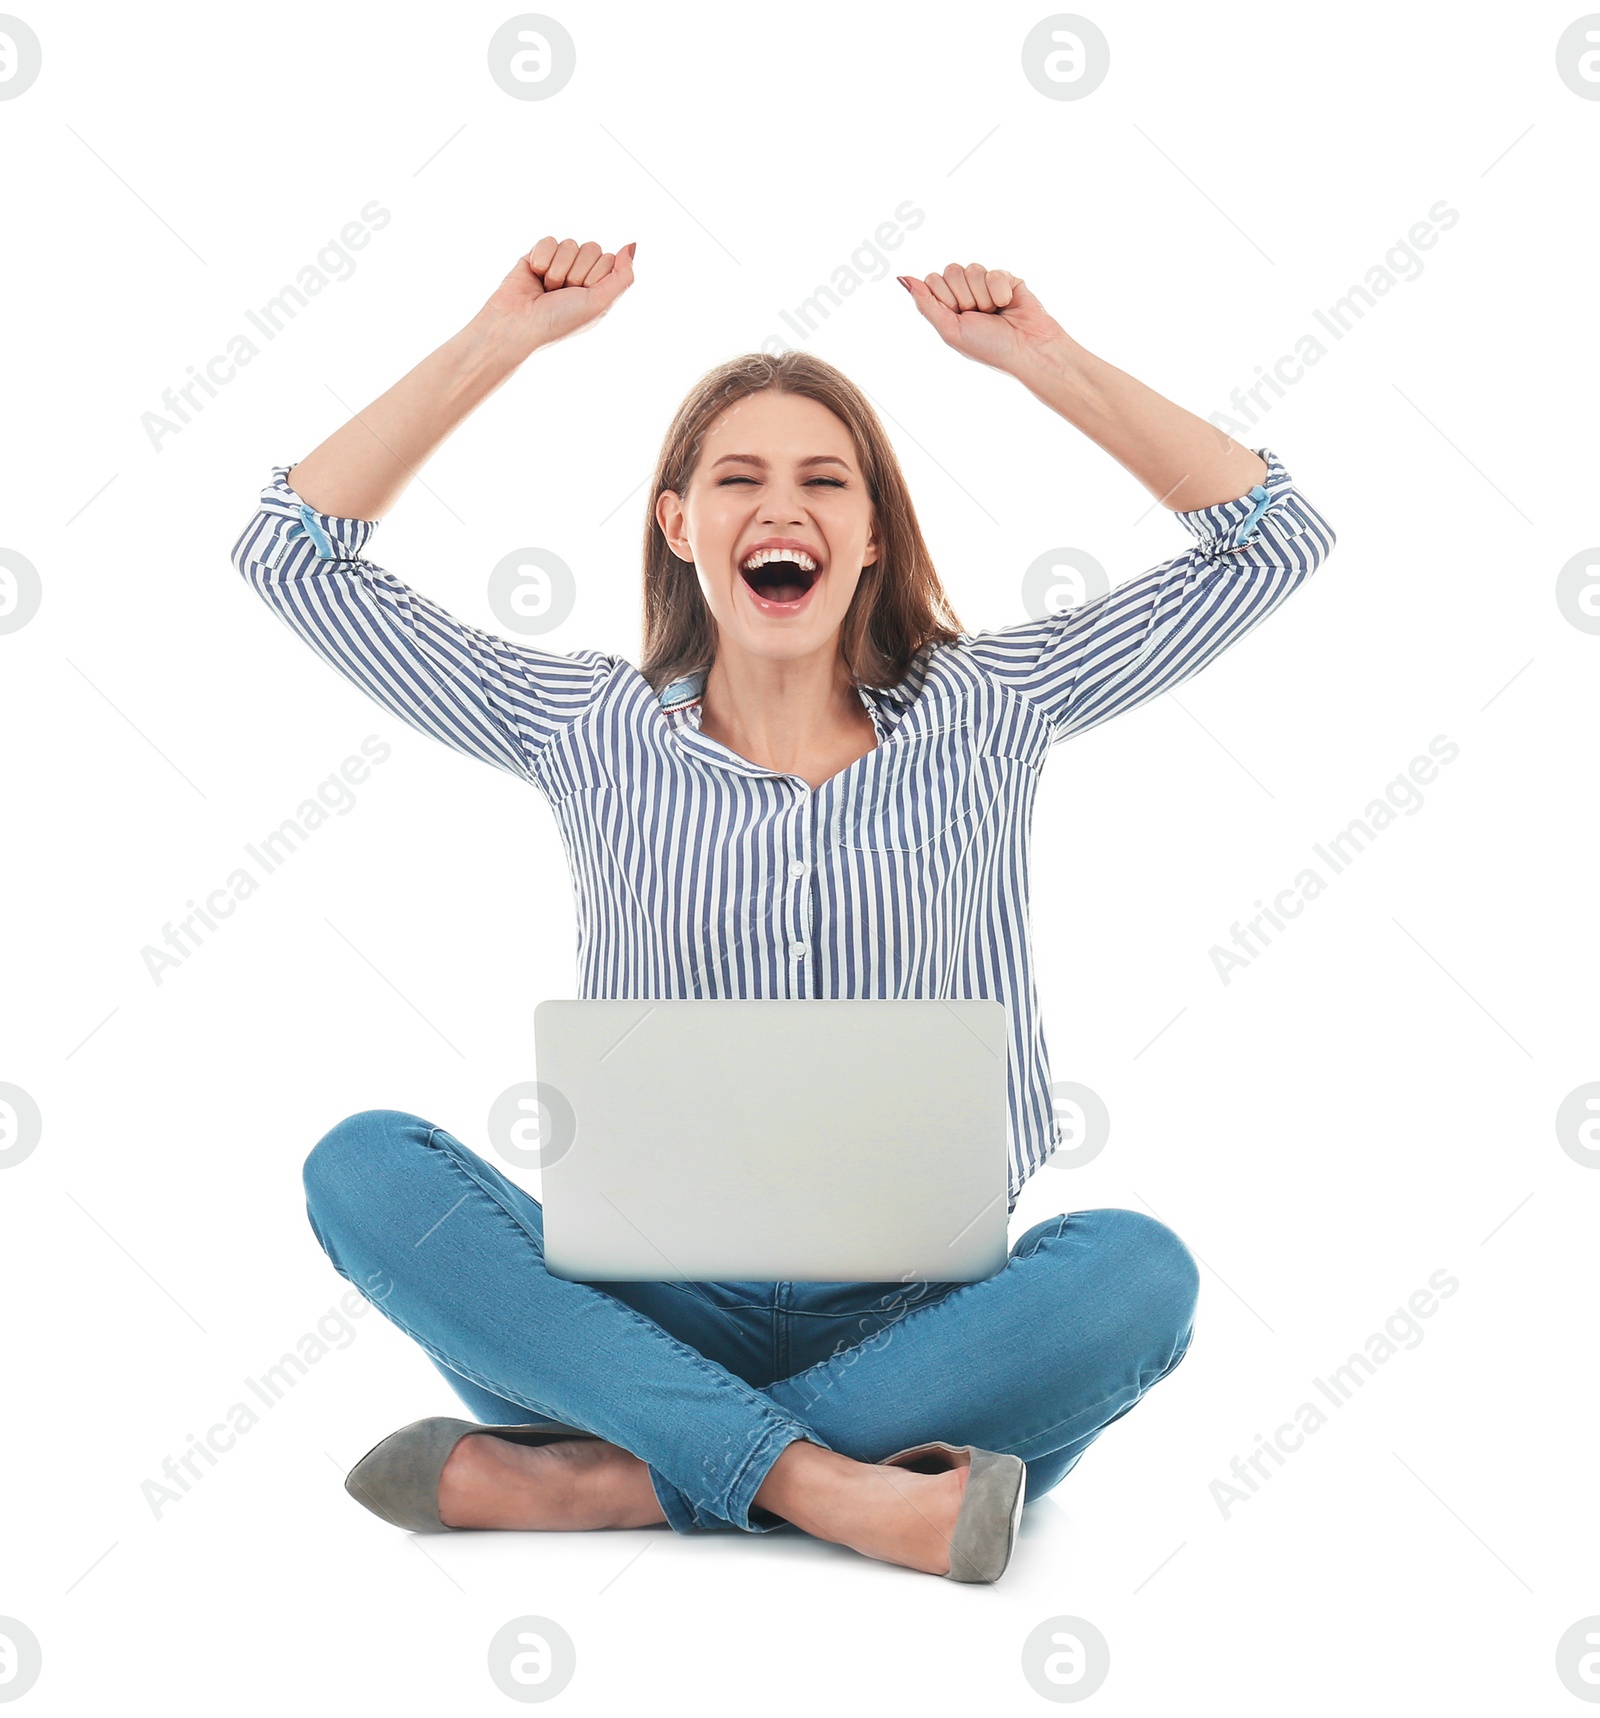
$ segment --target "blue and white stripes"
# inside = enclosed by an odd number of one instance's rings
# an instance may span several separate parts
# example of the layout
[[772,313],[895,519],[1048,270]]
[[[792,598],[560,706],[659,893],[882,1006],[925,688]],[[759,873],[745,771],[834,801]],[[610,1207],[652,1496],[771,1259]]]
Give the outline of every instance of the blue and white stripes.
[[1039,772],[1052,745],[1187,680],[1272,612],[1325,559],[1336,538],[1269,449],[1257,449],[1270,468],[1264,483],[1237,500],[1176,516],[1195,539],[1192,549],[1078,608],[927,649],[899,687],[859,689],[880,744],[819,788],[746,760],[700,732],[697,682],[656,693],[626,659],[596,651],[552,652],[469,627],[362,556],[375,524],[318,514],[301,502],[278,467],[232,553],[240,574],[319,655],[396,716],[453,748],[532,782],[549,800],[565,844],[577,898],[579,994],[586,997],[992,997],[1006,1003],[1009,1022],[1009,1205],[1058,1141],[1029,942],[1029,828]]

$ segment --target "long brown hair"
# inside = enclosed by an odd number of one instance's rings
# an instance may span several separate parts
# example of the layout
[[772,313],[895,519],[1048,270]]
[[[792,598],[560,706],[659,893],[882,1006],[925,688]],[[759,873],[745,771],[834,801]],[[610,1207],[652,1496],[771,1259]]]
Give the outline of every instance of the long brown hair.
[[696,468],[707,431],[721,412],[739,399],[768,390],[811,398],[827,408],[849,429],[874,511],[880,551],[874,563],[864,568],[840,632],[840,651],[856,685],[892,687],[904,679],[916,654],[930,642],[953,642],[962,630],[933,565],[896,455],[871,404],[842,372],[813,354],[790,350],[778,356],[755,351],[730,360],[704,375],[680,406],[665,438],[650,490],[644,541],[642,674],[656,691],[680,676],[709,668],[716,655],[718,629],[701,592],[695,567],[674,555],[656,518],[656,502],[665,490],[684,495]]

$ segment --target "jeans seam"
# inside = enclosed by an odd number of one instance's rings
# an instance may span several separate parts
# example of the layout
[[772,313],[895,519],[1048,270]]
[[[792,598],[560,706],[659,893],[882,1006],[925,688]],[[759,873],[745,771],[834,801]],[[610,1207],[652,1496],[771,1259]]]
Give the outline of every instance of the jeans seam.
[[[871,1303],[839,1312],[826,1312],[797,1308],[785,1308],[790,1317],[823,1320],[832,1320],[858,1318],[874,1311],[889,1311],[879,1303]],[[913,1311],[939,1304],[957,1289],[975,1285],[956,1283],[947,1286],[942,1294],[936,1297],[923,1300]]]
[[[431,1126],[425,1144],[430,1149],[438,1149],[459,1172],[484,1194],[517,1230],[536,1246],[541,1263],[544,1258],[542,1237],[536,1237],[499,1199],[492,1186],[483,1182],[464,1161],[446,1146],[434,1144],[438,1135],[442,1135],[453,1144],[461,1144],[447,1130]],[[700,1292],[690,1283],[667,1282],[665,1286],[684,1292],[722,1316],[727,1316],[726,1310]]]
[[[841,1350],[836,1346],[833,1353],[815,1362],[810,1366],[779,1381],[796,1385],[811,1372],[829,1365],[843,1353],[865,1346],[876,1341],[898,1325],[906,1322],[918,1315],[943,1305],[960,1289],[982,1286],[984,1279],[977,1283],[958,1283],[951,1285],[937,1297],[925,1300],[905,1311],[902,1317],[896,1317],[891,1313],[877,1329],[861,1336]],[[841,1318],[860,1318],[863,1308],[839,1314],[809,1314],[814,1317]]]
[[[1113,1391],[1095,1403],[1080,1409],[1075,1414],[1017,1442],[1024,1444],[1058,1432],[1062,1427],[1073,1425],[1087,1415],[1095,1414],[1119,1397],[1124,1391]],[[1159,1382],[1168,1377],[1187,1352],[1189,1344],[1185,1342],[1183,1348],[1145,1383],[1142,1371],[1127,1408],[1132,1407]],[[1058,1449],[1072,1442],[1073,1438],[1069,1437],[1053,1448]],[[1014,1445],[1012,1450],[1004,1453],[1015,1453]]]
[[[769,1425],[753,1445],[730,1482],[728,1489],[730,1497],[737,1495],[750,1469],[780,1433],[792,1430],[796,1436],[784,1438],[783,1446],[804,1439],[821,1442],[811,1430],[799,1422],[785,1418],[783,1423]],[[749,1507],[754,1501],[754,1491],[761,1489],[758,1482],[742,1509],[743,1523],[734,1523],[747,1531],[754,1531],[749,1522]],[[832,1447],[823,1443],[824,1448]]]
[[[1018,1443],[1030,1443],[1036,1438],[1057,1434],[1063,1427],[1073,1426],[1086,1416],[1098,1415],[1103,1408],[1117,1400],[1124,1391],[1114,1391],[1093,1404],[1079,1410],[1076,1414],[1043,1429],[1029,1438],[1019,1439]],[[1136,1402],[1151,1387],[1141,1384],[1133,1391],[1132,1402]],[[1051,1448],[1058,1449],[1073,1441],[1070,1436]]]

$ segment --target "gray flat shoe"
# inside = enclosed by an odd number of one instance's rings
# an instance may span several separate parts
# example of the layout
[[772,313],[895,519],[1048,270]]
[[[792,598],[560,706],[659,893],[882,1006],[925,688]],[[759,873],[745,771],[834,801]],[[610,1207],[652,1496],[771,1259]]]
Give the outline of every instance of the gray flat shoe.
[[918,1472],[937,1473],[968,1464],[970,1471],[951,1541],[951,1566],[946,1578],[962,1582],[993,1583],[1005,1571],[1013,1550],[1025,1496],[1025,1464],[1015,1455],[933,1441],[898,1452],[877,1465],[895,1465]]
[[413,1532],[460,1531],[439,1519],[438,1485],[448,1459],[461,1439],[472,1434],[488,1434],[509,1442],[537,1445],[564,1439],[591,1438],[596,1435],[542,1419],[515,1425],[488,1425],[446,1417],[432,1417],[413,1422],[383,1439],[354,1466],[344,1481],[347,1492],[380,1518]]

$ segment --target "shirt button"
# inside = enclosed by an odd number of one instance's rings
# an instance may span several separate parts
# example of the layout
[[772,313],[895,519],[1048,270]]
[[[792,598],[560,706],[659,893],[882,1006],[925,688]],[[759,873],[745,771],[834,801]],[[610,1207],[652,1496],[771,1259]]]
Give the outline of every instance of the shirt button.
[[788,868],[790,877],[798,879],[804,876],[808,868],[806,862],[796,859],[791,861]]
[[797,941],[790,944],[790,953],[792,958],[796,960],[804,959],[807,953],[807,948],[804,943]]

